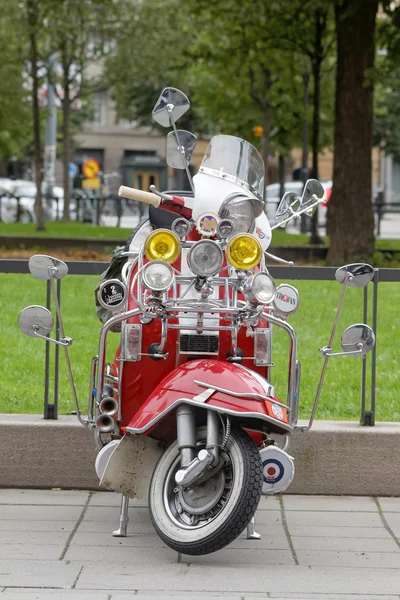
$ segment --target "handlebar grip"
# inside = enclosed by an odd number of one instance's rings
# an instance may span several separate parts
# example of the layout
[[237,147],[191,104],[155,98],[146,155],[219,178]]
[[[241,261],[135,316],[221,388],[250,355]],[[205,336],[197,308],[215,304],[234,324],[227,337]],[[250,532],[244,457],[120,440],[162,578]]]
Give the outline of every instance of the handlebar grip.
[[158,208],[161,202],[161,198],[154,194],[150,192],[148,192],[125,186],[120,186],[118,192],[118,196],[125,198],[138,201],[146,204],[150,204]]

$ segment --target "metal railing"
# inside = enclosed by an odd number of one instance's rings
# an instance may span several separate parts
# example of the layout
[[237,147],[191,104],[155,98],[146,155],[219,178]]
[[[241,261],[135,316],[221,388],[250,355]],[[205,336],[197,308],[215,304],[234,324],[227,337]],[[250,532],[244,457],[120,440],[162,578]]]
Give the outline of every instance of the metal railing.
[[[300,266],[296,267],[282,266],[268,266],[271,275],[275,280],[331,281],[335,280],[336,267]],[[376,367],[377,343],[372,350],[371,373],[371,386],[368,404],[366,388],[367,374],[367,356],[362,357],[362,376],[360,424],[366,426],[373,426],[375,422],[376,390]],[[50,342],[46,343],[44,390],[44,419],[58,419],[59,346],[56,346],[55,355],[55,378],[53,400],[49,400],[50,362]],[[372,327],[377,337],[378,283],[387,282],[400,283],[400,269],[374,268],[372,308]],[[108,262],[67,261],[68,268],[71,275],[100,275],[109,266]],[[0,259],[0,273],[11,274],[29,274],[28,260],[22,259]],[[363,290],[363,322],[368,324],[368,287]],[[51,311],[51,303],[50,282],[47,280],[47,308]],[[59,300],[61,300],[61,280],[57,280],[57,289]],[[56,320],[56,339],[59,339],[59,327],[58,320]]]

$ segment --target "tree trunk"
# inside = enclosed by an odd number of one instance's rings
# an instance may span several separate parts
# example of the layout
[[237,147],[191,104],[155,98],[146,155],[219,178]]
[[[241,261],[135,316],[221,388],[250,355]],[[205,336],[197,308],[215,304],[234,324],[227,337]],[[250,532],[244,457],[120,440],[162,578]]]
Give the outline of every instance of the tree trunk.
[[[320,118],[320,98],[321,76],[321,67],[323,59],[323,49],[322,42],[324,33],[323,16],[318,9],[315,14],[315,25],[314,58],[312,62],[313,88],[314,86],[313,103],[313,118],[312,141],[312,166],[311,177],[315,179],[319,179],[319,166],[318,162],[319,150]],[[311,220],[311,229],[310,244],[322,244],[323,242],[318,231],[318,206]]]
[[371,159],[373,112],[373,83],[367,79],[374,65],[375,42],[374,37],[378,0],[345,0],[341,2],[337,0],[335,9],[337,40],[337,57],[335,127],[334,143],[335,147],[333,185],[332,195],[328,205],[328,232],[330,236],[330,247],[327,260],[330,264],[369,259],[372,255],[374,250],[374,222],[371,199],[372,195],[372,163]]
[[43,166],[42,155],[40,117],[40,113],[38,95],[39,85],[38,68],[37,64],[38,60],[36,31],[38,26],[38,6],[36,0],[27,0],[27,10],[29,29],[30,27],[29,40],[31,69],[32,85],[32,105],[33,117],[34,139],[34,169],[35,173],[36,193],[34,208],[36,219],[36,229],[40,231],[45,229],[44,213],[42,197],[42,183],[43,177],[42,166]]
[[69,174],[70,152],[70,112],[69,89],[68,82],[64,87],[64,96],[62,104],[63,120],[62,130],[63,138],[63,177],[64,199],[63,221],[70,221],[70,178]]

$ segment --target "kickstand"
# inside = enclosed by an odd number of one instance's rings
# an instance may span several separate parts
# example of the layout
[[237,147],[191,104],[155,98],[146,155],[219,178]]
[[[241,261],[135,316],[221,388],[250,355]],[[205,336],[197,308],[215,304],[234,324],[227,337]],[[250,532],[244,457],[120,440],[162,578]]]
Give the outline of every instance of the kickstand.
[[261,539],[261,535],[255,531],[255,517],[253,516],[250,522],[247,527],[247,539],[250,540],[259,540]]
[[112,535],[115,537],[127,537],[127,527],[129,519],[128,513],[129,501],[129,496],[124,496],[123,494],[121,501],[120,515],[119,524],[119,529],[115,530]]

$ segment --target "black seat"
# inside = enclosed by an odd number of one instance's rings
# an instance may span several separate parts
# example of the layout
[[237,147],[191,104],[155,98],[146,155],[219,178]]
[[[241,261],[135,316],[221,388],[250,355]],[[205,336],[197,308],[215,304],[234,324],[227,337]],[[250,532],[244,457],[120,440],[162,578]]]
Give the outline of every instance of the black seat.
[[173,213],[163,209],[157,208],[151,205],[150,204],[149,211],[149,217],[150,223],[154,229],[164,228],[167,229],[171,229],[172,224],[178,217],[177,213]]

